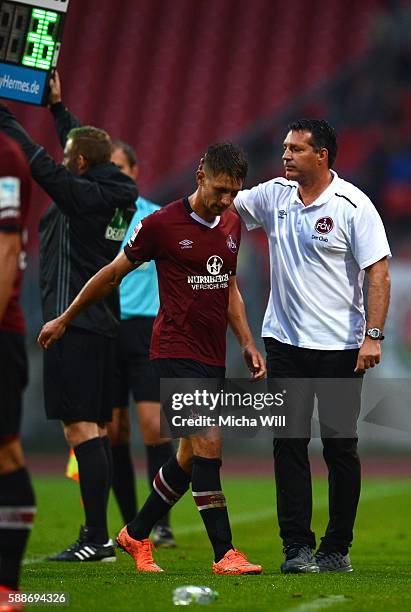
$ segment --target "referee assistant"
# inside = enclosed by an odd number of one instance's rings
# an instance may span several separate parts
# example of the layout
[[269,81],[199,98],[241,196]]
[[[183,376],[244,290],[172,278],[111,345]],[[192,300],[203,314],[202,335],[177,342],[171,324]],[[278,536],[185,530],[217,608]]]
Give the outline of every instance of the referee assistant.
[[[262,330],[266,348],[268,377],[293,380],[289,385],[293,399],[290,406],[291,418],[296,417],[299,433],[289,438],[274,439],[274,455],[278,517],[285,555],[282,572],[352,571],[348,553],[353,537],[353,529],[360,492],[360,464],[357,452],[357,421],[360,408],[361,378],[334,387],[334,394],[327,396],[327,385],[303,385],[300,379],[336,379],[360,377],[365,370],[380,363],[384,324],[388,307],[390,286],[387,261],[390,251],[381,219],[368,197],[353,185],[343,180],[331,168],[338,152],[335,131],[323,120],[301,120],[291,124],[283,145],[285,175],[239,193],[234,204],[249,230],[260,226],[266,231],[270,247],[271,290]],[[329,472],[329,523],[317,553],[313,556],[316,543],[311,527],[312,499],[308,448],[314,391],[317,396],[324,456]],[[363,307],[363,282],[366,273],[369,283],[367,319]]]
[[[112,144],[109,135],[102,130],[88,126],[72,129],[61,104],[52,107],[64,149],[64,164],[56,164],[40,145],[35,144],[7,108],[0,104],[0,127],[11,137],[20,143],[31,167],[32,176],[53,200],[40,222],[40,278],[43,315],[46,322],[63,311],[87,280],[115,257],[134,209],[137,192],[135,183],[110,162]],[[73,546],[48,559],[62,561],[94,561],[115,559],[112,543],[108,538],[106,511],[111,479],[111,452],[104,424],[111,419],[112,406],[111,391],[114,351],[113,343],[117,333],[119,313],[118,293],[113,293],[79,317],[62,343],[44,355],[44,387],[47,418],[62,420],[67,443],[73,447],[78,461],[81,491],[87,524],[80,529],[80,537]]]

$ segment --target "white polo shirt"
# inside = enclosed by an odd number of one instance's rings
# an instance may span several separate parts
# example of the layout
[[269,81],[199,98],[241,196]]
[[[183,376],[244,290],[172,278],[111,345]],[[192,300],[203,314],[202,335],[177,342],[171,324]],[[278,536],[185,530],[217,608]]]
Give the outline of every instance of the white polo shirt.
[[262,328],[262,336],[274,338],[281,342],[304,348],[334,350],[358,348],[363,343],[365,328],[365,316],[363,298],[364,269],[384,257],[391,255],[385,231],[380,216],[369,198],[355,186],[338,177],[332,170],[333,180],[324,192],[310,206],[305,206],[299,197],[297,183],[280,177],[239,193],[234,203],[248,230],[262,227],[267,233],[269,244],[271,276],[271,290]]

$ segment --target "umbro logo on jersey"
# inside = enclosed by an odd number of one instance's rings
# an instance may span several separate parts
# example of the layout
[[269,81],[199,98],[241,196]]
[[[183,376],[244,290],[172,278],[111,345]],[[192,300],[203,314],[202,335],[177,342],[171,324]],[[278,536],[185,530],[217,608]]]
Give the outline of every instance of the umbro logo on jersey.
[[179,242],[181,249],[185,249],[192,248],[193,241],[192,241],[188,239],[186,239],[179,241]]
[[331,217],[323,217],[319,219],[318,219],[315,224],[315,231],[316,231],[321,234],[328,234],[333,229],[334,225],[334,223]]
[[279,210],[278,213],[278,217],[279,219],[283,219],[285,218],[287,214],[286,210]]

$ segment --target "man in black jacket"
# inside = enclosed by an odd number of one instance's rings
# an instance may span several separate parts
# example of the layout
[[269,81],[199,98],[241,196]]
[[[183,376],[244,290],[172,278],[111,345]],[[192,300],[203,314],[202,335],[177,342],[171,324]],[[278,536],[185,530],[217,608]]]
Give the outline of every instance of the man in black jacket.
[[[43,313],[45,321],[55,318],[64,310],[87,280],[116,255],[134,209],[138,193],[135,183],[110,162],[112,141],[105,131],[89,126],[71,128],[63,105],[56,105],[52,110],[60,138],[64,147],[64,164],[56,164],[42,147],[33,142],[5,105],[0,104],[0,129],[20,143],[30,165],[32,176],[54,201],[40,221],[40,278]],[[67,443],[73,448],[78,461],[80,482],[86,521],[75,544],[49,559],[61,561],[84,561],[115,560],[115,553],[107,529],[106,511],[111,479],[111,458],[105,423],[111,419],[111,382],[113,367],[113,345],[118,323],[118,296],[114,296],[90,308],[84,316],[78,318],[64,344],[59,343],[57,350],[44,353],[44,389],[47,418],[62,420]]]

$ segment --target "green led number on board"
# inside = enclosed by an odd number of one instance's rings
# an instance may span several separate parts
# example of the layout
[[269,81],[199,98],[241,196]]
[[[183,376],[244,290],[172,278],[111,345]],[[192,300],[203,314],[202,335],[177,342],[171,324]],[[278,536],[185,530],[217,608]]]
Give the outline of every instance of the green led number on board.
[[30,30],[27,35],[25,50],[22,60],[22,64],[30,67],[49,70],[51,67],[55,45],[54,33],[60,16],[54,12],[35,8],[32,10]]

